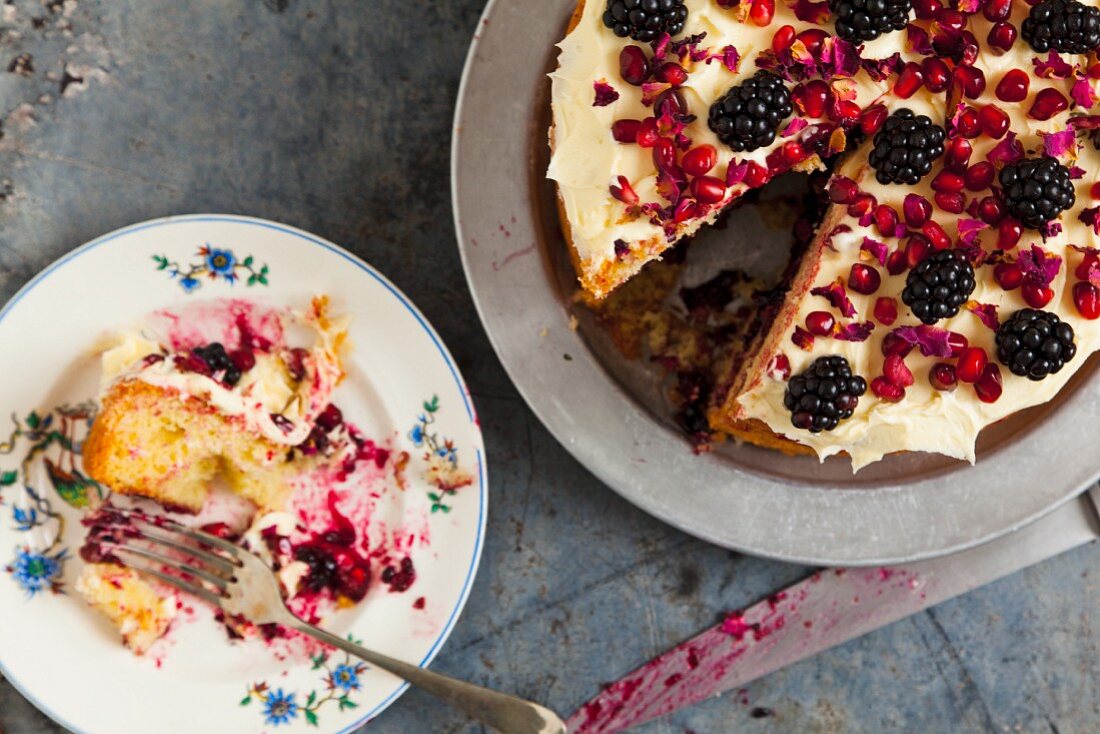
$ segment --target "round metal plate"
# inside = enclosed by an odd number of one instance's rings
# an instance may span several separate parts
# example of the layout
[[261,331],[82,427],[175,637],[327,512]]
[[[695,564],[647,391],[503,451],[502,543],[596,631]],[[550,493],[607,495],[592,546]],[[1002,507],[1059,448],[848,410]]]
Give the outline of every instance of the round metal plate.
[[[728,548],[784,560],[829,565],[896,563],[941,555],[985,542],[1037,519],[1094,482],[1100,473],[1100,459],[1086,444],[1088,427],[1100,422],[1100,381],[1094,378],[1096,359],[1087,362],[1054,402],[1013,416],[983,433],[975,466],[928,454],[896,454],[854,475],[847,460],[792,457],[746,445],[727,444],[697,457],[669,420],[654,371],[620,357],[589,313],[571,304],[575,281],[558,225],[551,184],[546,181],[549,73],[575,0],[489,2],[470,50],[456,112],[452,159],[452,184],[458,238],[467,277],[482,319],[501,360],[528,404],[557,439],[594,474],[632,503],[684,531]],[[739,224],[709,235],[732,254],[751,263],[770,236],[751,210]]]

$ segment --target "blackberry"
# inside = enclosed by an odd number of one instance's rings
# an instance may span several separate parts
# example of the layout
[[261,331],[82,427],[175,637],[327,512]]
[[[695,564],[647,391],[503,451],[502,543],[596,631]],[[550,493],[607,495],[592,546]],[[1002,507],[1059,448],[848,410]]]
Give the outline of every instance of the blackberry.
[[1007,165],[1001,170],[999,177],[1008,213],[1029,228],[1038,229],[1054,219],[1063,211],[1070,208],[1075,202],[1075,192],[1069,170],[1048,154],[1038,158],[1025,158],[1016,163]]
[[884,33],[901,30],[906,27],[912,5],[910,0],[828,0],[828,6],[833,16],[837,35],[846,40],[855,43],[871,41]]
[[662,32],[666,32],[671,36],[675,36],[683,31],[688,12],[683,0],[608,0],[603,17],[604,25],[612,30],[617,37],[628,37],[641,42],[653,42]]
[[202,347],[197,348],[192,351],[207,364],[213,373],[223,372],[223,382],[231,386],[236,385],[241,377],[241,371],[234,363],[221,343],[214,342]]
[[1089,53],[1100,46],[1100,9],[1072,0],[1045,0],[1031,7],[1028,18],[1022,22],[1021,35],[1036,52],[1043,53],[1053,50],[1060,53],[1083,54]]
[[1077,352],[1073,329],[1069,324],[1062,322],[1056,314],[1046,311],[1026,308],[1016,312],[999,327],[995,337],[998,358],[1013,374],[1036,381],[1044,379],[1047,375],[1059,372],[1065,364],[1073,359]]
[[792,112],[790,93],[778,75],[762,69],[741,85],[732,87],[709,108],[708,125],[721,141],[735,151],[752,151],[772,143],[781,124]]
[[941,250],[928,257],[908,274],[905,288],[902,292],[902,299],[918,319],[929,326],[942,319],[955,316],[976,287],[974,268],[961,252],[954,250]]
[[902,108],[891,114],[873,138],[873,148],[869,157],[869,163],[876,172],[876,178],[880,183],[914,185],[931,171],[933,162],[943,155],[946,130],[935,124],[925,115],[915,115],[910,109]]
[[819,358],[806,370],[790,379],[784,397],[785,407],[792,412],[791,421],[794,427],[815,433],[834,430],[841,420],[851,417],[858,403],[858,398],[866,392],[867,384],[864,378],[853,374],[847,360],[841,356],[825,356]]

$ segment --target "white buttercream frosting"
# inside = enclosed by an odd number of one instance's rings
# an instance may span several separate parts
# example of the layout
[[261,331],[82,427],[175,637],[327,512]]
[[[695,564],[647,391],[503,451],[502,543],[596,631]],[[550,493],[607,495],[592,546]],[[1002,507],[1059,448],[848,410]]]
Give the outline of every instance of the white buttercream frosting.
[[[278,444],[299,445],[309,436],[314,420],[330,403],[332,394],[343,376],[340,356],[346,334],[347,319],[330,320],[316,307],[305,313],[286,311],[280,315],[286,324],[305,326],[313,335],[313,343],[306,349],[302,364],[305,372],[301,380],[295,380],[288,369],[286,361],[289,347],[277,344],[269,351],[254,351],[255,365],[244,373],[232,388],[214,377],[182,370],[176,364],[172,350],[141,328],[118,333],[102,348],[102,386],[104,390],[119,381],[136,380],[174,391],[183,397],[203,399],[223,415],[241,417],[247,428]],[[146,359],[155,354],[162,359]]]

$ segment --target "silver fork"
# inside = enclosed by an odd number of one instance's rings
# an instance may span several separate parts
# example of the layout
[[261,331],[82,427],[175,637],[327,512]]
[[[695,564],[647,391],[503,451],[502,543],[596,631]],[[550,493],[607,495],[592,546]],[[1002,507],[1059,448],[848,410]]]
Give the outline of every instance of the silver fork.
[[[186,593],[199,597],[230,615],[238,615],[255,624],[275,623],[298,631],[362,659],[449,703],[481,722],[505,734],[565,734],[566,726],[553,712],[535,703],[433,672],[367,649],[310,624],[293,615],[284,603],[279,582],[270,567],[257,556],[221,538],[183,526],[174,521],[112,506],[104,511],[107,517],[118,514],[119,522],[99,526],[97,542],[107,554],[125,565],[154,577]],[[168,554],[185,556],[185,560]]]

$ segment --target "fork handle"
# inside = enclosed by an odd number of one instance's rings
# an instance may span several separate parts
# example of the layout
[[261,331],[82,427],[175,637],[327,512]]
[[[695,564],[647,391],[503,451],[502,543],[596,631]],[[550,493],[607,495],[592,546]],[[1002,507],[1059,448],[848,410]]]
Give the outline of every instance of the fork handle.
[[287,621],[287,626],[362,659],[374,666],[403,679],[412,685],[445,701],[483,723],[504,734],[565,734],[566,728],[561,719],[548,709],[532,702],[456,679],[374,652],[293,617],[293,622]]

